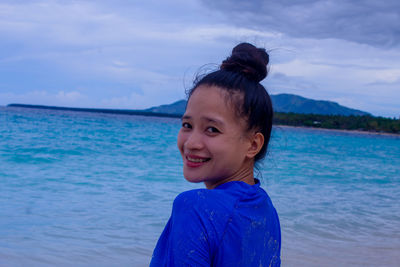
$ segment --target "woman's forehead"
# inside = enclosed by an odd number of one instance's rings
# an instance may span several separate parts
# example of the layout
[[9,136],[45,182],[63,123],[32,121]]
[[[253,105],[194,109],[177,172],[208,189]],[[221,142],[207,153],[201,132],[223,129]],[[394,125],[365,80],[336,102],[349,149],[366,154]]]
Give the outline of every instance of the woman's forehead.
[[241,127],[245,127],[245,122],[243,118],[236,112],[234,101],[229,93],[225,90],[215,86],[206,86],[202,85],[195,90],[189,99],[185,114],[182,118],[187,119],[199,119],[206,122],[213,122],[221,124],[235,124]]
[[[223,115],[225,116],[235,112],[231,102],[227,100],[227,93],[223,90],[217,87],[207,87],[203,86],[198,88],[197,88],[191,96],[187,104],[186,113],[193,113],[209,114],[211,115],[207,117],[213,118],[212,114],[219,114],[219,116]],[[194,114],[189,115],[194,117]]]

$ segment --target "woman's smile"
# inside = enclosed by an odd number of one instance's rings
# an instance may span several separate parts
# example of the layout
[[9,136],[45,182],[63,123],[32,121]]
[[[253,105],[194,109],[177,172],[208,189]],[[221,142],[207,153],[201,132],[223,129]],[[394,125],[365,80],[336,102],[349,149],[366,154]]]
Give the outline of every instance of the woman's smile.
[[202,157],[194,155],[186,155],[186,160],[185,164],[189,167],[194,168],[202,166],[207,162],[211,160],[211,158]]

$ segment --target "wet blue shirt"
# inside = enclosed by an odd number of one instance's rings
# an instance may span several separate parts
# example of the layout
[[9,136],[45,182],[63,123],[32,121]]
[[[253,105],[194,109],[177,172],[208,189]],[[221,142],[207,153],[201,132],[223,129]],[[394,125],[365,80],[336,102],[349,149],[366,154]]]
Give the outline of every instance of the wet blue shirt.
[[258,179],[256,184],[252,185],[239,181],[230,182],[220,185],[214,189],[199,189],[187,191],[178,195],[174,201],[171,216],[159,239],[153,254],[150,266],[216,266],[220,267],[229,266],[280,266],[280,259],[281,237],[278,215],[267,193],[261,188]]

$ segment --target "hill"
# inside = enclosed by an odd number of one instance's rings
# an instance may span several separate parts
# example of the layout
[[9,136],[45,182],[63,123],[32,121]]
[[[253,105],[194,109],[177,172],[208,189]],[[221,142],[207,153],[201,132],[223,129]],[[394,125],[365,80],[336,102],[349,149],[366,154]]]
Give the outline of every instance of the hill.
[[369,113],[362,111],[350,108],[340,105],[336,102],[321,100],[315,100],[291,94],[280,94],[276,95],[271,95],[272,100],[275,112],[292,113],[309,114],[332,115],[338,115],[351,116],[349,115],[359,116],[370,115]]
[[[308,114],[331,115],[336,115],[351,116],[349,115],[359,116],[370,115],[369,113],[362,111],[354,109],[349,108],[338,104],[338,103],[330,101],[308,99],[297,95],[289,94],[279,94],[275,95],[271,95],[271,99],[273,103],[274,110],[275,112],[290,113]],[[154,107],[144,110],[146,112],[150,112],[171,114],[175,114],[180,115],[184,113],[186,105],[186,100],[180,100],[171,104],[163,105]]]
[[187,100],[180,100],[171,104],[167,104],[150,108],[148,109],[142,110],[146,112],[159,113],[163,113],[170,114],[183,115],[185,111],[186,105]]

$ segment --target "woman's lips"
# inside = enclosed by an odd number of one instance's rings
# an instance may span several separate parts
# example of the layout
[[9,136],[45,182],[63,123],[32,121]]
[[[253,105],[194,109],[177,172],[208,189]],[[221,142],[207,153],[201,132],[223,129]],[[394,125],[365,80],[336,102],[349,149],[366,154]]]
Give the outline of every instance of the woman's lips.
[[206,162],[210,160],[210,158],[202,157],[194,155],[186,155],[185,157],[186,161],[186,165],[189,167],[199,167],[203,165]]

